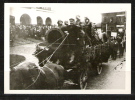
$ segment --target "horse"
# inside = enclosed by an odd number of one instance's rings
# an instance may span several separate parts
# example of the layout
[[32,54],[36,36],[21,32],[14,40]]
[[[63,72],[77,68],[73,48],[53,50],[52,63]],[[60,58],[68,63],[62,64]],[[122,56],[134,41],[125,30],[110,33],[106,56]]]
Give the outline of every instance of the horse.
[[64,80],[64,68],[60,65],[55,64],[50,62],[47,63],[42,67],[37,66],[35,63],[29,62],[24,62],[20,64],[15,67],[12,68],[10,72],[10,89],[13,90],[23,90],[40,89],[59,89],[63,86]]

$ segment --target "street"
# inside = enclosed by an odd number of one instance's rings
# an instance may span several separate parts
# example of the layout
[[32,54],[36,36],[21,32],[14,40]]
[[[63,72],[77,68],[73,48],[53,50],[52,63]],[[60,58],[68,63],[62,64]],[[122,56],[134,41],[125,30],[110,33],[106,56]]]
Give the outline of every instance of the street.
[[[90,76],[89,78],[88,85],[87,89],[93,90],[97,89],[101,90],[100,89],[104,90],[103,89],[107,90],[108,89],[125,89],[125,64],[124,58],[118,58],[114,61],[110,60],[110,61],[107,62],[109,63],[103,63],[102,73],[99,75],[95,75],[95,74]],[[124,62],[122,62],[123,60]]]
[[[125,87],[125,62],[127,62],[123,60],[125,59],[123,56],[122,58],[118,58],[115,60],[113,60],[109,59],[108,63],[103,63],[103,67],[102,72],[100,75],[96,75],[92,73],[90,74],[88,83],[87,88],[88,89],[92,90],[99,89],[106,89],[104,90],[111,89],[124,89]],[[19,45],[21,46],[10,47],[10,54],[14,54],[23,55],[26,59],[26,61],[34,62],[34,63],[38,64],[38,59],[31,54],[35,51],[35,49],[36,43],[32,43],[34,44]]]

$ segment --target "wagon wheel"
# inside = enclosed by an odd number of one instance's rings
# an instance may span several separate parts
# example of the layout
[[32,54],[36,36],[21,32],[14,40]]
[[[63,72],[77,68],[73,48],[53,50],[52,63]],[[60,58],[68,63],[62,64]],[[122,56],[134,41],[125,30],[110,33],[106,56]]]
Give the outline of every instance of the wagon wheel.
[[79,78],[80,88],[82,89],[86,89],[87,85],[88,78],[89,74],[89,69],[87,67],[81,74]]
[[97,73],[98,75],[101,74],[102,70],[102,62],[100,62],[97,66]]

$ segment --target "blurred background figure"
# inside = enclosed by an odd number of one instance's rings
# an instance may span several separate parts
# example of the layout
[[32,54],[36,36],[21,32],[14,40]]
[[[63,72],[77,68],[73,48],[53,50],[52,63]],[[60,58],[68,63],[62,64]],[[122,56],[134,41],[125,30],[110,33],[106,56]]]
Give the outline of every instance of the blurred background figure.
[[61,28],[63,25],[63,21],[62,20],[58,20],[58,22],[57,23],[59,28]]
[[78,14],[76,17],[76,25],[79,26],[81,21],[80,20],[80,16]]
[[89,37],[91,37],[92,25],[89,18],[87,17],[85,17],[85,31]]
[[125,37],[124,36],[125,32],[123,28],[119,28],[117,32],[117,37],[116,37],[118,44],[118,51],[119,57],[123,56],[125,45],[125,38],[124,40]]
[[92,23],[94,24],[94,30],[97,31],[97,28],[96,23]]
[[65,20],[64,25],[67,26],[69,25],[67,20],[66,22]]
[[70,25],[75,25],[75,20],[72,18],[70,18],[69,21],[70,21]]
[[85,45],[89,45],[90,41],[92,37],[91,32],[92,24],[90,22],[89,18],[85,17],[85,18],[84,31],[86,35],[85,40],[85,42],[86,40]]
[[110,27],[107,31],[107,36],[110,40],[111,36],[111,29]]

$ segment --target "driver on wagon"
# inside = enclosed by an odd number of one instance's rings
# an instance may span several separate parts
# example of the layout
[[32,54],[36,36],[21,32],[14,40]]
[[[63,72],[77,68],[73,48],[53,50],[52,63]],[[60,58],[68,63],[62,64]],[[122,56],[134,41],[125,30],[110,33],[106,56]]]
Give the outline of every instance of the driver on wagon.
[[69,50],[71,54],[72,52],[74,55],[74,61],[71,63],[74,64],[77,62],[78,62],[79,58],[80,55],[78,55],[82,53],[81,52],[82,46],[80,45],[80,41],[79,43],[81,37],[80,32],[80,27],[76,26],[75,22],[76,21],[72,18],[69,19],[70,25],[67,26],[66,31],[68,31],[69,35],[67,38],[69,46]]

